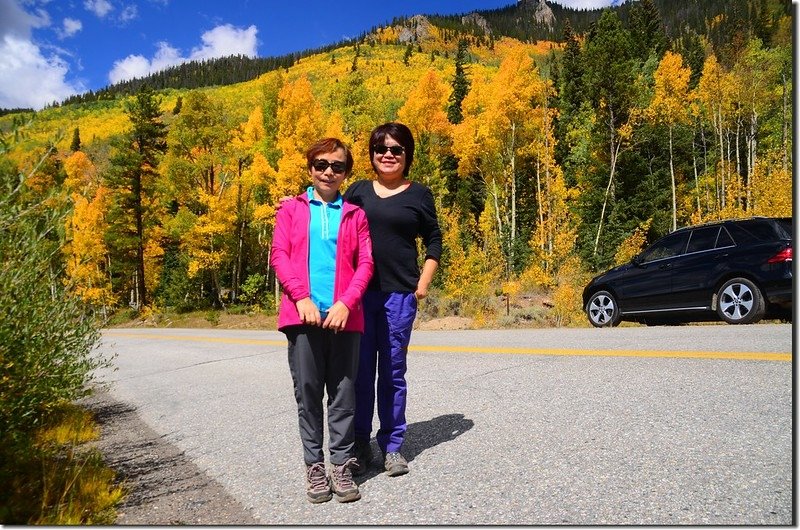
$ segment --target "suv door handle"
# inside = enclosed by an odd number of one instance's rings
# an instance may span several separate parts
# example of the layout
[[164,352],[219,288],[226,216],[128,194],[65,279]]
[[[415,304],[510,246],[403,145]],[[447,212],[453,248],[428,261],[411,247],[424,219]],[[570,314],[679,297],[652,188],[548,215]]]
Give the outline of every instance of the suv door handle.
[[672,268],[672,264],[670,263],[666,264],[663,264],[659,265],[659,269],[664,270]]
[[714,257],[714,260],[719,260],[722,258],[726,258],[730,255],[727,253],[721,253],[723,254],[719,254]]

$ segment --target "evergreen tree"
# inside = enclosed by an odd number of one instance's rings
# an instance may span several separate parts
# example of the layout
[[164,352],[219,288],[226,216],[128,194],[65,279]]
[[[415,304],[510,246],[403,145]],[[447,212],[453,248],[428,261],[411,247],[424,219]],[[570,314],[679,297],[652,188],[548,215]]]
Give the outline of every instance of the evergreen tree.
[[692,72],[690,77],[689,86],[692,89],[696,87],[700,79],[705,61],[705,48],[701,37],[695,31],[689,31],[674,42],[677,50],[683,57],[684,62],[690,67]]
[[81,143],[79,129],[77,126],[73,131],[73,135],[70,147],[71,152],[78,152],[81,148]]
[[180,113],[182,106],[183,101],[182,96],[178,96],[176,102],[176,103],[172,111],[173,116],[174,115],[178,115]]
[[132,305],[139,310],[148,304],[148,295],[145,280],[145,266],[144,253],[147,235],[146,231],[154,221],[150,209],[154,195],[154,182],[161,156],[167,151],[166,126],[162,123],[160,108],[161,101],[148,86],[144,86],[132,101],[125,104],[125,112],[131,123],[131,129],[115,142],[116,152],[111,158],[111,168],[107,177],[107,183],[112,195],[110,216],[112,229],[107,233],[109,248],[116,250],[115,262],[119,261],[117,275],[124,277],[130,275],[132,294]]
[[404,65],[407,66],[409,65],[409,61],[413,54],[413,44],[409,43],[406,48],[406,50],[404,54],[403,61]]
[[564,27],[564,52],[561,59],[560,78],[560,95],[564,111],[568,112],[576,110],[579,108],[584,97],[584,89],[582,76],[584,72],[582,62],[580,44],[576,36],[573,32],[570,22],[567,20]]
[[[593,137],[598,142],[597,151],[602,168],[593,175],[586,176],[595,180],[585,185],[593,190],[581,199],[592,203],[584,213],[587,218],[596,219],[596,229],[590,244],[586,232],[582,233],[584,249],[591,244],[591,255],[587,258],[607,261],[616,245],[614,241],[603,249],[599,249],[604,224],[611,215],[607,212],[614,209],[617,196],[617,173],[620,151],[627,141],[626,127],[635,96],[637,67],[637,61],[631,36],[623,26],[618,16],[610,9],[606,9],[590,33],[585,46],[583,82],[587,99],[592,105],[597,117]],[[583,229],[592,231],[595,227],[590,224]],[[607,244],[612,238],[604,237],[603,242]],[[612,230],[614,226],[608,226],[606,230]]]
[[771,40],[772,26],[772,17],[767,0],[759,0],[757,10],[757,12],[751,17],[753,21],[753,32],[756,37],[760,39],[765,46],[769,45]]
[[262,86],[262,102],[264,125],[265,137],[264,141],[265,147],[265,156],[272,167],[276,169],[278,160],[280,156],[280,152],[277,148],[277,132],[279,128],[279,124],[277,118],[279,103],[279,95],[284,83],[284,76],[279,72],[274,75],[269,77]]
[[461,39],[458,44],[458,47],[455,59],[455,74],[452,83],[452,92],[448,102],[447,114],[448,120],[453,124],[457,124],[463,122],[462,105],[463,100],[470,90],[470,83],[465,66],[467,59],[467,40]]
[[643,61],[653,52],[660,58],[668,48],[668,42],[661,15],[652,0],[640,0],[631,4],[630,13],[630,31],[634,42],[636,55]]

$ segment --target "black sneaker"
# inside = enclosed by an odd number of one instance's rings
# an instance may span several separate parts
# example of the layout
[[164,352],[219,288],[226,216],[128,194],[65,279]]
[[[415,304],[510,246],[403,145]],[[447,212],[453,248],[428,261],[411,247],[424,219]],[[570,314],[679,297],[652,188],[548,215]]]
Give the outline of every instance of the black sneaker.
[[373,456],[369,440],[364,440],[356,439],[354,451],[355,453],[355,462],[352,467],[352,471],[354,475],[360,475],[366,472],[370,465],[373,459]]
[[355,462],[356,458],[350,458],[344,464],[332,466],[331,480],[333,493],[334,493],[338,502],[350,502],[358,500],[361,498],[358,486],[354,481],[352,477],[351,467]]
[[409,468],[408,463],[404,457],[398,452],[390,452],[386,454],[384,467],[388,476],[398,476],[403,475],[409,472]]
[[312,465],[307,465],[306,481],[307,489],[307,497],[310,503],[322,503],[331,500],[332,496],[330,485],[326,471],[324,462],[319,462]]

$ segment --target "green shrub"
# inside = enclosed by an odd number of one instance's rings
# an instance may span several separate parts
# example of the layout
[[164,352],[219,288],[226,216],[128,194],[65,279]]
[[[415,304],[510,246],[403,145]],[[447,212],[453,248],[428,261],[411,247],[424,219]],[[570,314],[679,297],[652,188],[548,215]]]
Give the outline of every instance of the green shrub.
[[263,305],[268,291],[266,277],[263,275],[256,273],[248,276],[245,282],[241,285],[239,298],[242,302],[254,305]]
[[113,313],[109,318],[106,324],[108,326],[114,326],[127,323],[136,318],[139,312],[131,308],[127,307],[118,310]]
[[[0,484],[8,484],[14,473],[15,462],[32,444],[32,432],[55,407],[89,394],[94,371],[110,362],[93,351],[100,337],[94,318],[81,301],[68,295],[65,290],[61,248],[67,204],[54,193],[41,197],[24,185],[23,179],[10,164],[4,163],[0,165],[0,261],[3,265],[0,269],[0,464]],[[6,488],[0,487],[0,509],[8,502]]]
[[248,307],[244,305],[233,304],[235,305],[230,305],[226,308],[225,312],[230,315],[243,315],[248,313]]
[[205,318],[211,325],[215,326],[219,324],[220,320],[220,316],[219,311],[211,309],[205,313]]

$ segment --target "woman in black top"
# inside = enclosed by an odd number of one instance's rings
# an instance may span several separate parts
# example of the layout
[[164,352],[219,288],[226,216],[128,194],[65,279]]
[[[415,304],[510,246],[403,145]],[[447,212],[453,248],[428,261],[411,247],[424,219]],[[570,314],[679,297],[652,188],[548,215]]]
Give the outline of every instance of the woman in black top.
[[[376,399],[380,426],[375,439],[384,456],[384,468],[389,476],[398,476],[408,472],[408,463],[400,453],[406,430],[405,414],[407,391],[405,378],[407,350],[419,300],[426,296],[441,255],[442,241],[432,193],[428,187],[407,178],[414,154],[414,141],[411,131],[403,124],[391,122],[376,127],[372,132],[369,147],[371,161],[377,179],[354,182],[344,194],[344,199],[361,207],[366,213],[373,245],[374,272],[364,299],[365,330],[361,339],[359,367],[356,383],[355,436],[355,451],[358,462],[354,469],[356,473],[365,471],[372,458],[369,444]],[[423,268],[419,269],[416,239],[421,236],[426,253]],[[377,393],[375,383],[377,369]]]

